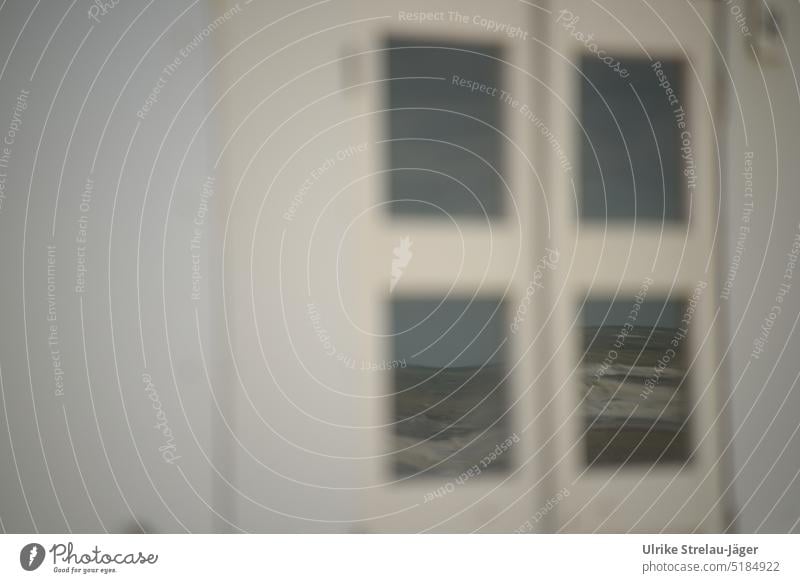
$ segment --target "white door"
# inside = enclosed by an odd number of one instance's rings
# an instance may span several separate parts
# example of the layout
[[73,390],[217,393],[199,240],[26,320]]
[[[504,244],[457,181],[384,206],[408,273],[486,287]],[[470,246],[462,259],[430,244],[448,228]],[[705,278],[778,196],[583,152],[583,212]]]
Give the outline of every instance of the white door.
[[[572,493],[557,509],[559,531],[717,531],[722,528],[723,504],[721,500],[717,347],[718,296],[714,247],[719,199],[713,116],[716,103],[712,37],[713,2],[575,1],[550,3],[550,64],[554,129],[578,167],[574,174],[550,173],[548,184],[560,247],[570,268],[558,271],[559,300],[552,307],[555,319],[554,374],[550,390],[558,403],[555,464],[561,484]],[[555,167],[557,157],[551,150],[549,167]]]
[[556,475],[548,473],[550,420],[542,413],[547,398],[543,356],[548,341],[541,333],[550,276],[561,260],[554,246],[537,153],[543,91],[540,80],[545,57],[535,39],[545,13],[521,2],[395,3],[371,3],[370,14],[388,16],[361,28],[352,42],[346,69],[352,71],[354,115],[363,116],[364,143],[374,144],[362,159],[363,214],[359,219],[362,265],[358,281],[364,292],[359,315],[367,361],[391,367],[362,377],[364,391],[374,398],[368,411],[373,458],[369,471],[372,487],[363,499],[369,531],[508,532],[522,529],[545,530],[546,521],[529,522],[554,488]]
[[711,42],[707,31],[711,2],[505,2],[403,2],[325,3],[291,11],[250,3],[251,18],[226,22],[223,107],[227,113],[225,165],[231,188],[231,211],[227,229],[229,330],[234,362],[235,505],[238,522],[245,530],[379,532],[717,530],[721,520],[715,392],[713,241],[716,193],[713,172]]

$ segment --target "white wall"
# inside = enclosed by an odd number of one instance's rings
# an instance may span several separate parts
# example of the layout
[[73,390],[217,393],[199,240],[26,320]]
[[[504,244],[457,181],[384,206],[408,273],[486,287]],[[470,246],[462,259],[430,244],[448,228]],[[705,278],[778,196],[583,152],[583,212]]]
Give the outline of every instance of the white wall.
[[[190,93],[207,69],[212,44],[206,39],[168,76],[155,106],[140,120],[136,114],[164,69],[210,20],[206,2],[120,2],[95,22],[88,18],[90,2],[58,3],[12,0],[3,4],[0,20],[0,54],[10,56],[0,78],[0,133],[6,136],[20,90],[31,92],[11,152],[0,222],[0,356],[4,401],[0,418],[0,518],[7,531],[137,531],[137,522],[148,531],[211,530],[216,523],[206,504],[218,503],[206,456],[217,457],[212,440],[212,401],[200,358],[193,314],[199,310],[204,341],[213,336],[206,308],[212,291],[205,282],[219,245],[202,247],[204,277],[200,301],[190,301],[191,269],[189,238],[204,179],[210,173],[206,145],[210,127],[201,124],[206,106],[206,90]],[[57,396],[48,335],[47,245],[55,245],[55,314],[64,388]],[[80,214],[87,215],[86,286],[82,293],[75,292]],[[81,195],[90,174],[94,184],[90,209],[80,209]],[[164,427],[174,434],[169,450],[181,458],[169,464],[158,449],[170,443]],[[144,373],[151,375],[159,400],[156,404],[145,389]],[[210,359],[210,374],[216,374],[217,359]],[[217,236],[207,224],[204,237]]]
[[[782,18],[784,47],[781,43],[777,60],[755,59],[749,46],[752,39],[743,37],[734,18],[723,9],[728,38],[727,110],[723,151],[727,160],[724,194],[724,238],[728,249],[721,254],[723,283],[730,265],[734,264],[740,226],[749,227],[729,300],[723,302],[731,346],[727,358],[732,407],[729,430],[733,437],[733,464],[727,471],[733,480],[733,513],[738,531],[798,532],[800,515],[800,436],[798,432],[800,393],[797,383],[800,336],[797,326],[800,309],[800,272],[795,268],[792,280],[783,279],[793,241],[800,231],[800,198],[797,191],[800,180],[800,94],[796,72],[800,62],[800,7],[797,2],[782,0],[770,3]],[[745,152],[752,152],[753,209],[749,224],[742,219],[745,207]],[[781,308],[758,359],[751,356],[762,325],[776,304]],[[781,304],[776,301],[780,284],[791,283],[791,288]]]

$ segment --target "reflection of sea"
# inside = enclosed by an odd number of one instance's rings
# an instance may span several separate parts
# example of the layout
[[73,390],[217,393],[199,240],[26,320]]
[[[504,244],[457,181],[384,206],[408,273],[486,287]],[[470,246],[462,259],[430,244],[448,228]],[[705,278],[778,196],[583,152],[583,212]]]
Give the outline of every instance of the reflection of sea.
[[[394,401],[395,440],[394,450],[403,450],[395,454],[395,469],[398,475],[405,476],[423,472],[432,474],[456,476],[476,464],[511,434],[507,416],[503,417],[507,404],[506,393],[503,381],[504,367],[494,364],[481,367],[457,367],[441,369],[410,364],[407,368],[394,370],[396,393]],[[486,470],[499,470],[508,468],[510,455],[506,453],[494,461]]]
[[[681,384],[686,373],[680,346],[676,351],[676,355],[662,371],[656,372],[658,361],[664,357],[676,332],[673,328],[636,327],[625,339],[621,350],[613,346],[622,327],[611,325],[598,328],[588,327],[584,330],[587,353],[581,366],[582,392],[586,422],[590,429],[587,438],[589,460],[612,463],[624,461],[633,451],[630,461],[654,461],[663,453],[662,460],[684,459],[686,455],[686,431],[679,429],[686,419],[689,409],[686,383]],[[617,359],[608,358],[611,350],[617,350]],[[656,383],[650,391],[646,383],[648,379]],[[604,369],[603,360],[614,361]]]

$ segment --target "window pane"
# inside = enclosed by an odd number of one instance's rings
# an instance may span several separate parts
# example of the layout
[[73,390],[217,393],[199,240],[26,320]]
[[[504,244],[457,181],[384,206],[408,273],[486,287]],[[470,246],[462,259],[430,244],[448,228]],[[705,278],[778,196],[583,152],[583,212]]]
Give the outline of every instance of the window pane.
[[476,45],[446,45],[436,42],[390,40],[388,52],[389,149],[391,210],[396,215],[428,215],[446,218],[446,214],[475,216],[496,215],[502,211],[502,184],[497,174],[501,172],[500,102],[498,97],[460,85],[462,78],[501,90],[500,64],[491,57],[499,58],[500,52],[496,47]]
[[[687,123],[679,108],[685,107],[682,94],[683,62],[661,60],[661,70],[665,77],[657,76],[650,60],[630,58],[621,59],[622,68],[627,69],[629,76],[625,78],[594,55],[583,56],[581,67],[586,78],[581,77],[581,120],[585,133],[580,132],[581,148],[581,216],[587,219],[619,219],[680,220],[684,217],[683,194],[686,181],[682,173],[680,129],[679,123]],[[671,102],[663,86],[665,78],[676,95]]]
[[587,462],[591,464],[620,464],[626,462],[682,461],[686,459],[690,448],[685,422],[689,410],[685,352],[686,330],[681,328],[683,302],[647,300],[637,302],[635,298],[618,299],[614,301],[594,300],[585,303],[582,313],[585,355],[581,367],[583,407],[587,430],[586,439]]
[[[505,358],[505,320],[500,300],[434,299],[407,299],[393,302],[393,331],[394,357],[401,365],[394,369],[394,469],[398,476],[425,474],[457,476],[477,464],[481,472],[505,470],[509,467],[511,454],[506,450],[520,438],[510,433],[510,425],[506,411],[508,404],[505,376],[507,368]],[[486,455],[492,458],[489,463],[482,463]]]

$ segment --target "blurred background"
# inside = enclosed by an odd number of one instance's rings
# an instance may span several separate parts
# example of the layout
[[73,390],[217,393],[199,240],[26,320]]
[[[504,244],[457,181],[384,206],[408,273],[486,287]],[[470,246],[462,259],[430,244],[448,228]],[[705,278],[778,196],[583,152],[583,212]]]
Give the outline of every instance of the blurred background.
[[0,6],[0,524],[3,532],[800,532],[798,349],[800,224],[800,93],[795,66],[800,59],[800,6],[791,0],[613,0],[391,1],[321,0],[314,2],[81,0],[59,3],[6,0]]

